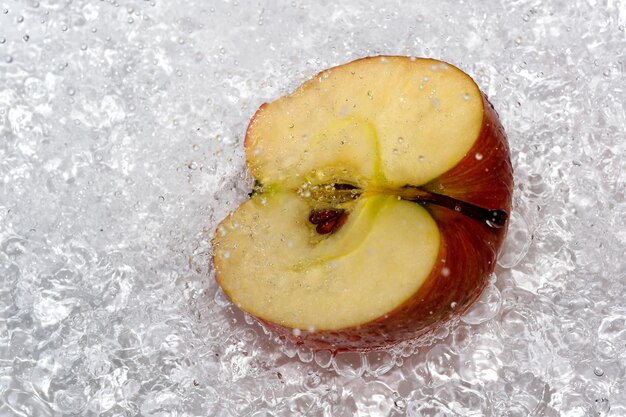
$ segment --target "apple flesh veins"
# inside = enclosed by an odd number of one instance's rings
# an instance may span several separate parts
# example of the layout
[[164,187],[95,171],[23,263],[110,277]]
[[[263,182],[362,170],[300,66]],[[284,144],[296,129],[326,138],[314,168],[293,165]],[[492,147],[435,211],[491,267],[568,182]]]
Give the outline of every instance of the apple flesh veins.
[[399,57],[374,57],[358,60],[320,73],[288,96],[262,106],[253,117],[246,134],[245,146],[248,165],[258,184],[252,197],[220,223],[214,241],[214,262],[217,281],[234,303],[281,335],[311,347],[338,350],[372,350],[420,336],[465,311],[480,294],[492,272],[505,235],[513,185],[507,138],[494,110],[470,77],[449,64],[434,60]]

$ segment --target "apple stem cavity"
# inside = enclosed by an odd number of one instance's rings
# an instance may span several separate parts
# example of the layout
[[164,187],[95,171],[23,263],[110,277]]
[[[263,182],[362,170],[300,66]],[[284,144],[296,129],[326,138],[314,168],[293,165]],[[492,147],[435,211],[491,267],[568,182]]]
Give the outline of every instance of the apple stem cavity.
[[406,189],[411,191],[400,197],[406,200],[416,202],[423,205],[430,204],[448,208],[476,220],[484,223],[491,228],[499,229],[505,226],[508,216],[506,211],[498,209],[489,209],[482,207],[444,195],[430,192],[414,187],[407,186]]

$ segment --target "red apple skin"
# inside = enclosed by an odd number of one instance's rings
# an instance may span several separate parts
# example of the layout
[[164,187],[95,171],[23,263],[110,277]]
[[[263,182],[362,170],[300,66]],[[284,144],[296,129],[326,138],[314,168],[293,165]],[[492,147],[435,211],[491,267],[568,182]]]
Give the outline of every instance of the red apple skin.
[[[316,349],[328,349],[334,351],[368,351],[385,348],[405,340],[417,338],[437,329],[454,316],[460,316],[478,299],[496,265],[496,260],[506,234],[508,223],[502,228],[493,228],[484,223],[449,209],[433,205],[425,206],[437,223],[442,237],[437,263],[424,285],[401,306],[385,316],[357,328],[349,328],[332,331],[309,331],[302,329],[298,332],[275,323],[260,320],[270,331],[297,344]],[[513,186],[513,175],[507,138],[497,114],[485,96],[483,96],[484,113],[481,131],[473,147],[455,167],[422,188],[486,208],[503,210],[510,214]]]

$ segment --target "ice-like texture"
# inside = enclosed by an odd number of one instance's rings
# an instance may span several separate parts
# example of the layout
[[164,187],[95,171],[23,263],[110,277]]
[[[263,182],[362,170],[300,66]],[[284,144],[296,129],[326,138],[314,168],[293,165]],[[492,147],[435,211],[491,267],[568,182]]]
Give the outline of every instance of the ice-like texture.
[[[353,416],[626,416],[626,170],[626,4],[615,0],[410,1],[231,1],[1,0],[0,5],[0,416]],[[316,352],[275,344],[254,321],[232,308],[214,282],[210,265],[210,239],[219,220],[246,198],[250,187],[242,145],[246,123],[260,104],[284,94],[321,69],[375,53],[436,57],[453,63],[471,74],[494,103],[509,134],[516,180],[511,229],[499,266],[484,296],[450,332],[438,333],[431,344],[363,355]]]

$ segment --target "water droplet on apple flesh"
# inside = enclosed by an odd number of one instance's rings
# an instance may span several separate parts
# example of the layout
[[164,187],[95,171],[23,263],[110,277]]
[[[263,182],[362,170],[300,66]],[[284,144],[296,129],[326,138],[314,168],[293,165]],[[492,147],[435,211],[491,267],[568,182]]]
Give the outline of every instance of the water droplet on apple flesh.
[[475,155],[475,159],[480,161],[481,160],[483,159],[483,154],[479,152],[478,151]]

